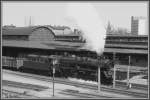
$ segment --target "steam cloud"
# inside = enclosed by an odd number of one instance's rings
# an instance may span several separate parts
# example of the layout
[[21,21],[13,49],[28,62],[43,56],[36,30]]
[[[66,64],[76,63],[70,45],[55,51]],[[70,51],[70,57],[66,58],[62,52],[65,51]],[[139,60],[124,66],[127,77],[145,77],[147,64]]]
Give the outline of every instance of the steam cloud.
[[85,48],[92,51],[96,51],[99,55],[100,54],[102,53],[104,49],[105,39],[106,31],[98,13],[95,8],[94,8],[92,4],[88,3],[68,3],[67,8],[67,14],[69,18],[74,19],[79,28],[82,30],[83,34],[82,33],[83,38],[85,38],[87,43],[86,43],[85,47],[87,47]]

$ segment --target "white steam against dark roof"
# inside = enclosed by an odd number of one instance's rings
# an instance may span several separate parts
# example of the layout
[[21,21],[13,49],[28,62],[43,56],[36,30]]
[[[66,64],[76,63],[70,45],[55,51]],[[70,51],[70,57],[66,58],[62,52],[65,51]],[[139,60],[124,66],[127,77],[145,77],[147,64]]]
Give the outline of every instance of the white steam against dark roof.
[[92,4],[88,3],[68,3],[67,8],[67,12],[68,18],[73,18],[78,26],[83,32],[83,36],[86,40],[87,41],[86,48],[92,51],[96,51],[99,55],[100,54],[102,53],[104,49],[105,39],[106,31],[98,13]]

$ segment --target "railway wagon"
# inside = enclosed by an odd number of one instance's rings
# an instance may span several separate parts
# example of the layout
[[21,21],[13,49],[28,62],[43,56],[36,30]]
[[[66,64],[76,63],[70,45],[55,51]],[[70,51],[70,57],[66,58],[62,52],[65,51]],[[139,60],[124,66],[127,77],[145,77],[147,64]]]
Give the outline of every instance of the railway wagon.
[[3,68],[13,69],[14,70],[19,69],[22,65],[23,67],[23,61],[26,59],[22,58],[17,58],[5,56],[3,56],[2,59],[2,64]]
[[50,61],[46,58],[48,57],[42,56],[43,57],[36,55],[28,55],[27,58],[27,60],[25,60],[23,65],[22,68],[31,69],[37,70],[37,69],[42,71],[43,70],[48,70],[51,68],[49,68],[51,64],[50,65]]

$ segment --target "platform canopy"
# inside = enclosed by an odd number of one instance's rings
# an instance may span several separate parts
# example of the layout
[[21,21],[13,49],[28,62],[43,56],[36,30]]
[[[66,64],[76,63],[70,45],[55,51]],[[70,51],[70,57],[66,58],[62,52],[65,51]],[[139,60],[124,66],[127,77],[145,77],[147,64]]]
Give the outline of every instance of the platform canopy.
[[[81,51],[91,51],[89,50],[86,48],[85,49],[85,45],[84,47],[85,43],[67,42],[59,41],[50,41],[46,43],[35,41],[26,41],[10,40],[3,40],[2,42],[2,46],[5,47],[17,47],[24,48],[39,49],[43,49],[47,50],[51,49],[66,50]],[[116,53],[133,54],[148,54],[148,50],[142,49],[127,49],[123,48],[125,49],[119,48],[110,48],[106,47],[108,48],[104,48],[104,52],[107,53],[111,53],[115,52]]]

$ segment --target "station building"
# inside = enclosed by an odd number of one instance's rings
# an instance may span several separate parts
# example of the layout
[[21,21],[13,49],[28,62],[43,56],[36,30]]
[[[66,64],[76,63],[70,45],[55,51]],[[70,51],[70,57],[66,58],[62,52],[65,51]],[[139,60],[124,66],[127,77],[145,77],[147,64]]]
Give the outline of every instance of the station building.
[[33,26],[31,27],[12,27],[14,28],[5,27],[3,28],[2,33],[3,34],[2,37],[4,40],[18,40],[33,41],[38,41],[47,42],[55,40],[69,40],[67,41],[71,40],[69,41],[74,40],[79,40],[79,36],[75,34],[71,34],[74,32],[68,30],[55,28],[47,26]]
[[[85,41],[86,40],[83,40],[82,36],[71,31],[70,32],[68,28],[62,28],[57,29],[53,27],[49,26],[34,26],[30,27],[3,27],[2,30],[2,55],[5,56],[12,56],[16,57],[34,53],[39,54],[47,55],[48,54],[61,54],[65,52],[68,52],[72,54],[74,53],[79,55],[82,56],[86,56],[90,54],[95,54],[85,48],[84,49]],[[129,55],[131,58],[131,65],[134,66],[144,67],[148,67],[148,35],[117,35],[113,34],[115,35],[107,35],[106,38],[104,51],[104,55],[105,55],[111,59],[113,59],[114,55],[117,60],[118,58],[119,64],[128,65]],[[65,33],[68,32],[67,34]]]

